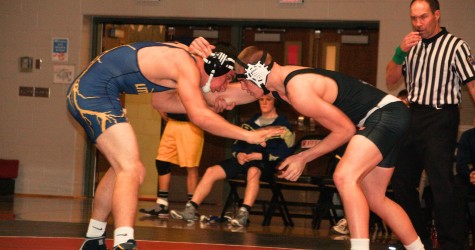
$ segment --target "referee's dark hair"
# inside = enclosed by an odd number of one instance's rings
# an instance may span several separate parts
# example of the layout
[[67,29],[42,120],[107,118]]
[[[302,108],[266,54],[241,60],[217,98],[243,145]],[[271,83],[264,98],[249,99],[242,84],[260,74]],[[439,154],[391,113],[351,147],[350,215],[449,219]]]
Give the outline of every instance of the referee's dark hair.
[[438,0],[412,0],[410,6],[412,6],[412,4],[416,1],[423,1],[427,2],[430,6],[432,13],[435,13],[435,11],[440,10],[440,5]]
[[401,90],[398,94],[397,97],[406,98],[408,97],[408,93],[407,89],[405,89]]

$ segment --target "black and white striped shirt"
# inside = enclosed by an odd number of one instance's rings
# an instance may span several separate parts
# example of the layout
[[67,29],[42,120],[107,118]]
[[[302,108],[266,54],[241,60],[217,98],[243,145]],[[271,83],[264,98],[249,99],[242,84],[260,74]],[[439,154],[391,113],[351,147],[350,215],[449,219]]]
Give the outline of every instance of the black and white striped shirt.
[[461,39],[447,32],[443,27],[441,32],[432,38],[428,39],[424,39],[411,49],[403,65],[403,72],[405,79],[409,102],[436,107],[447,104],[459,104],[461,101],[461,86],[475,79],[475,62],[468,45]]

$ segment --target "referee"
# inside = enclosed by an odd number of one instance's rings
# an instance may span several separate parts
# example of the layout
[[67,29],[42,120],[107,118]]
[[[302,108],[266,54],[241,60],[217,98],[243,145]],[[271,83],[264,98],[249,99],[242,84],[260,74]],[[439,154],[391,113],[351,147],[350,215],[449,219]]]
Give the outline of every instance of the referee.
[[410,7],[410,15],[413,31],[404,37],[394,56],[387,66],[386,73],[386,81],[389,88],[393,87],[404,76],[412,116],[410,126],[399,155],[392,181],[395,199],[407,212],[426,249],[433,249],[427,222],[423,216],[417,190],[422,170],[425,169],[428,175],[433,196],[435,224],[441,249],[448,249],[453,250],[464,249],[466,241],[464,210],[461,199],[457,198],[459,190],[455,190],[453,173],[454,151],[456,146],[460,114],[458,106],[461,101],[461,89],[463,85],[467,86],[474,100],[475,98],[475,61],[467,43],[451,34],[445,28],[440,26],[441,11],[437,0],[412,0]]

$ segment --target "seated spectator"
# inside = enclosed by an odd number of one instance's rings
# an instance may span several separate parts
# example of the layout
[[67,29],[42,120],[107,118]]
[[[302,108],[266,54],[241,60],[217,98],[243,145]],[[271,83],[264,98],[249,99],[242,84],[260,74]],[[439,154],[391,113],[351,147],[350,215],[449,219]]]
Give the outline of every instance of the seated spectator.
[[156,202],[151,208],[142,208],[138,211],[147,215],[156,216],[160,218],[168,218],[169,211],[168,204],[169,189],[172,177],[172,166],[178,166],[187,170],[187,184],[188,200],[190,200],[198,182],[198,167],[201,159],[204,142],[204,131],[192,123],[188,118],[186,114],[169,114],[160,112],[162,118],[166,123],[164,131],[161,138],[155,163],[158,174],[158,180],[159,188]]
[[[463,132],[458,143],[456,163],[456,169],[458,180],[462,185],[463,190],[463,194],[471,195],[475,195],[475,169],[473,168],[475,161],[475,127],[464,132]],[[471,214],[475,214],[475,206],[474,210]]]
[[249,214],[259,192],[259,181],[272,179],[279,162],[291,154],[295,138],[295,134],[292,131],[292,126],[285,117],[276,113],[276,101],[271,93],[258,99],[261,113],[255,115],[248,121],[241,126],[248,130],[253,130],[264,129],[268,126],[284,126],[288,131],[281,137],[271,139],[266,142],[266,148],[259,145],[253,145],[243,141],[236,141],[233,145],[233,157],[222,161],[219,165],[215,165],[208,168],[198,185],[192,198],[186,205],[184,210],[170,210],[171,217],[175,219],[182,219],[186,221],[193,221],[198,219],[197,212],[199,206],[211,191],[214,183],[219,180],[227,179],[233,178],[241,174],[246,175],[246,188],[243,203],[237,214],[231,221],[232,226],[243,227],[247,225]]
[[[457,180],[460,187],[461,198],[465,203],[466,213],[468,216],[469,225],[473,235],[475,232],[475,203],[473,202],[474,198],[468,198],[471,197],[475,197],[475,171],[474,167],[475,161],[475,128],[472,128],[462,133],[458,144],[456,162],[456,169],[457,175],[456,182]],[[472,200],[472,202],[467,202],[468,200]]]
[[473,168],[475,161],[475,127],[464,132],[463,132],[459,141],[457,152],[456,167],[458,177],[466,184],[469,189],[469,193],[475,194],[475,173]]

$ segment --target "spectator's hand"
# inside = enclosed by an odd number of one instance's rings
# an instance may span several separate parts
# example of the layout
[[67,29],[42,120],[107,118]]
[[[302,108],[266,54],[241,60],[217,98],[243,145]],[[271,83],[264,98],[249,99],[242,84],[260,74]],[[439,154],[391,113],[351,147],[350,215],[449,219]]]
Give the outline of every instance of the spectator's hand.
[[236,158],[238,162],[240,165],[244,165],[245,161],[245,153],[239,152],[236,156]]
[[289,133],[291,134],[292,132],[288,129],[286,127],[280,126],[268,126],[260,128],[259,128],[254,131],[258,131],[267,130],[278,129],[282,129],[282,133],[277,134],[272,136],[268,138],[267,139],[267,140],[271,139],[278,138],[284,139]]
[[473,172],[470,172],[469,176],[470,182],[472,185],[475,185],[475,171],[471,171]]
[[215,112],[220,113],[224,111],[225,110],[232,110],[235,106],[235,102],[233,102],[230,104],[227,103],[225,99],[226,98],[221,97],[217,97],[215,100],[215,105],[214,103],[213,109]]
[[295,181],[300,177],[303,172],[306,163],[299,153],[288,157],[279,165],[277,175],[278,178],[282,178],[291,181]]
[[417,45],[420,40],[422,39],[420,35],[419,36],[419,32],[414,31],[412,32],[411,32],[403,38],[403,39],[400,45],[401,50],[405,52],[409,52],[409,51],[413,46]]
[[284,127],[270,126],[271,127],[267,127],[260,129],[252,131],[249,131],[246,141],[247,142],[251,144],[260,144],[265,147],[266,146],[265,142],[270,139],[277,137],[282,137],[285,132],[285,131]]
[[195,53],[204,58],[208,57],[212,52],[213,49],[215,49],[215,46],[210,44],[206,39],[202,37],[197,37],[199,38],[194,39],[192,43],[190,44],[189,49],[191,53]]

